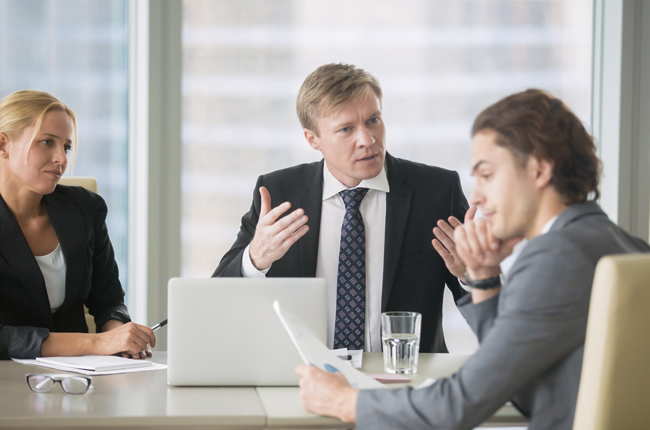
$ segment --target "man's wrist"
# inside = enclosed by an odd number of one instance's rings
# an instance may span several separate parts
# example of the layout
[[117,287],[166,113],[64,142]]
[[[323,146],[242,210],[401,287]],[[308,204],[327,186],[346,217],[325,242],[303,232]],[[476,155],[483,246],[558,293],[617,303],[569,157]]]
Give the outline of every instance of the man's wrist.
[[245,249],[242,258],[241,268],[241,272],[243,277],[254,278],[264,278],[268,272],[271,266],[264,270],[258,270],[254,264],[251,257],[250,252],[250,243]]
[[338,418],[342,421],[348,423],[352,423],[356,421],[356,408],[359,391],[360,390],[350,387],[345,389],[348,391],[344,396],[341,396],[342,402],[341,400],[339,412],[340,412]]
[[479,280],[475,280],[468,276],[466,277],[468,285],[473,289],[488,290],[495,288],[499,288],[502,283],[500,274],[499,276],[496,276]]
[[264,272],[269,270],[271,264],[267,264],[260,262],[259,258],[256,262],[256,260],[251,253],[250,255],[250,259],[251,263],[256,270],[260,272]]
[[468,286],[470,281],[480,281],[485,279],[497,277],[501,274],[501,270],[499,266],[494,267],[485,267],[475,270],[468,268],[465,276],[467,279]]

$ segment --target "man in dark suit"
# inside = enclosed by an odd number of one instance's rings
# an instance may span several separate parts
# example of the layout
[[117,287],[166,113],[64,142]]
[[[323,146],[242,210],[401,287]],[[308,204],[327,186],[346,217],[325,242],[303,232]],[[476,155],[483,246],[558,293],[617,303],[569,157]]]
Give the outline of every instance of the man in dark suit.
[[[436,220],[456,219],[465,216],[467,204],[456,172],[392,157],[385,149],[385,132],[381,107],[382,90],[376,78],[363,70],[344,64],[329,64],[320,67],[305,79],[297,98],[297,110],[307,143],[323,154],[323,160],[276,171],[259,177],[250,211],[243,216],[241,228],[234,244],[212,276],[323,277],[328,282],[328,346],[381,351],[380,314],[386,311],[413,311],[423,314],[420,350],[424,352],[447,352],[441,327],[443,292],[446,284],[457,299],[466,294],[456,277],[464,277],[464,267],[450,246],[446,264],[431,245]],[[448,246],[447,236],[439,229],[435,234]],[[271,210],[271,202],[285,202]],[[297,209],[283,217],[291,206]]]

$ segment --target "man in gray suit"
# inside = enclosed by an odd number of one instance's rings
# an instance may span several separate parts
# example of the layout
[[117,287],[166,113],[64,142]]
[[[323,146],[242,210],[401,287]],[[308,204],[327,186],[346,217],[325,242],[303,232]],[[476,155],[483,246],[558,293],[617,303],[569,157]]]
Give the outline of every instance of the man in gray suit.
[[[312,366],[298,366],[303,405],[308,411],[337,417],[365,429],[470,429],[480,424],[509,400],[530,420],[530,430],[572,428],[580,377],[591,288],[596,264],[606,254],[650,251],[646,243],[629,235],[610,221],[597,204],[600,166],[593,140],[576,116],[559,100],[539,90],[529,90],[508,97],[489,107],[478,116],[474,124],[471,169],[477,180],[470,202],[481,208],[484,216],[459,225],[454,219],[455,230],[444,226],[453,238],[441,239],[447,250],[435,244],[444,259],[459,258],[465,263],[472,294],[458,300],[459,308],[479,339],[480,348],[457,373],[425,389],[377,390],[358,391],[349,386],[342,376],[326,373]],[[529,241],[518,258],[501,288],[499,264],[522,237]]]

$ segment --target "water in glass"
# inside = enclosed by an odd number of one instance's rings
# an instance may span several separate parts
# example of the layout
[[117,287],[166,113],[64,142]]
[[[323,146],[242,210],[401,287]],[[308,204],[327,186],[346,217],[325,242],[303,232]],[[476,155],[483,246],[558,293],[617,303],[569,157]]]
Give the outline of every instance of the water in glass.
[[385,369],[387,373],[408,374],[417,373],[419,343],[419,336],[415,334],[404,334],[394,333],[387,337],[382,339],[383,343],[383,349]]

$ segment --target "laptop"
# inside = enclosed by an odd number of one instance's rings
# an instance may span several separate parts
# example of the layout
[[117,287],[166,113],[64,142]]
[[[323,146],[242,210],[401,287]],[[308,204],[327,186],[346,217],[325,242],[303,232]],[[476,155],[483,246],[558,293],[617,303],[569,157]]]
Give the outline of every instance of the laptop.
[[302,362],[298,353],[273,309],[272,302],[278,300],[283,309],[301,319],[309,329],[321,342],[326,343],[327,327],[327,295],[325,279],[315,278],[264,278],[260,279],[242,278],[171,278],[168,285],[168,360],[167,383],[174,386],[298,386],[298,377],[294,373],[295,366]]

